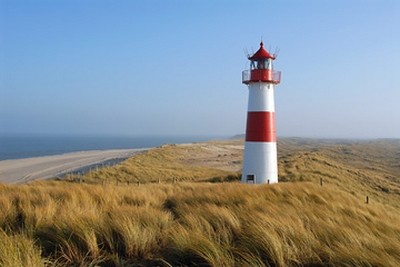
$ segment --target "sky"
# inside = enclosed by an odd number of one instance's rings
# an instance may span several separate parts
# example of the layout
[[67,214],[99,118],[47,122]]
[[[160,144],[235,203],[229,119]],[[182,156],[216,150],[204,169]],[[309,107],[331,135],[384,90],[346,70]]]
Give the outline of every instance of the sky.
[[262,1],[226,0],[157,0],[120,1],[102,0],[0,0],[0,134],[108,135],[128,135],[132,136],[155,135],[229,136],[245,133],[248,93],[247,87],[241,83],[241,72],[249,67],[248,54],[257,51],[261,39],[271,52],[280,51],[273,67],[282,72],[282,80],[275,90],[277,136],[339,138],[400,138],[400,1],[394,0],[309,0],[305,1],[289,0]]

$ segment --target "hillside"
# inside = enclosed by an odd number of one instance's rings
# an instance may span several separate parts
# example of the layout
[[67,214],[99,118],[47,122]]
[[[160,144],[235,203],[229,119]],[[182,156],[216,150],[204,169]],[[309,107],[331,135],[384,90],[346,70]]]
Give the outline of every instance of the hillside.
[[[83,176],[70,176],[64,180],[43,181],[20,185],[0,185],[0,266],[295,266],[400,266],[400,140],[351,141],[285,138],[278,141],[280,184],[255,186],[238,183],[242,158],[243,141],[235,140],[179,145],[166,145],[140,154],[114,166],[91,171]],[[364,203],[367,195],[370,203]]]
[[[308,181],[319,184],[322,178],[324,184],[335,184],[343,190],[363,200],[367,196],[373,201],[387,203],[400,208],[400,140],[380,140],[368,141],[346,140],[326,140],[295,138],[280,138],[278,144],[279,178],[281,182],[289,182]],[[94,170],[80,178],[80,180],[93,183],[138,183],[184,181],[210,181],[237,180],[240,176],[242,160],[243,140],[229,140],[183,145],[167,145],[146,152],[131,158],[116,166]],[[72,180],[78,180],[76,176]]]
[[363,141],[295,139],[283,139],[279,144],[279,175],[281,181],[311,181],[317,184],[322,177],[324,183],[334,184],[343,190],[352,194],[359,198],[363,198],[367,196],[374,201],[390,204],[400,209],[400,140],[385,140]]
[[[80,178],[87,182],[96,183],[135,183],[139,182],[143,183],[158,182],[189,181],[207,181],[214,178],[228,177],[228,176],[236,178],[241,167],[242,152],[243,148],[240,141],[225,141],[223,142],[214,142],[174,145],[166,145],[144,152],[121,163],[115,166],[102,168],[97,170],[93,170]],[[72,177],[73,180],[78,177]]]

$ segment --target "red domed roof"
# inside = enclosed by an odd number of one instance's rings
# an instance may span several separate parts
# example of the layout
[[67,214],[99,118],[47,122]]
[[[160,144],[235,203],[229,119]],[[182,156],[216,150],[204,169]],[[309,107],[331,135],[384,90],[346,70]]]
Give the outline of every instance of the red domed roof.
[[249,56],[249,60],[253,60],[270,59],[275,59],[275,56],[271,55],[268,51],[264,49],[263,44],[263,42],[261,42],[260,45],[260,47],[258,51],[250,57]]

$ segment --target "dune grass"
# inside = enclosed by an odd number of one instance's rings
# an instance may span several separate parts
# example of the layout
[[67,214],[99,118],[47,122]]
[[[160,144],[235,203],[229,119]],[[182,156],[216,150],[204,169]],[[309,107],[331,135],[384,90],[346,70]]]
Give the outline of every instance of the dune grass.
[[[94,170],[77,179],[73,177],[66,181],[46,181],[20,185],[0,185],[0,266],[390,266],[400,266],[400,182],[398,176],[400,169],[400,142],[391,140],[368,142],[316,142],[312,140],[283,139],[278,142],[280,181],[287,182],[273,185],[253,186],[236,183],[203,183],[207,181],[218,182],[236,180],[240,177],[238,170],[241,165],[240,149],[241,141],[216,142],[186,146],[169,145],[150,150],[115,166]],[[370,204],[365,203],[365,196],[370,196]],[[70,181],[83,181],[80,185]]]
[[0,229],[0,266],[16,267],[25,266],[44,266],[45,261],[42,259],[41,254],[40,248],[36,247],[32,239],[22,234],[12,233],[14,234],[7,234],[4,230]]
[[[335,184],[343,190],[360,198],[369,197],[371,201],[376,201],[400,208],[400,141],[394,140],[358,141],[334,140],[322,140],[287,138],[278,139],[279,182],[290,182],[309,181],[317,184],[322,180],[324,184]],[[171,183],[175,181],[205,181],[216,182],[240,180],[240,173],[242,158],[243,140],[230,140],[225,141],[201,143],[186,145],[168,145],[156,148],[129,159],[115,166],[93,170],[80,177],[76,176],[69,177],[73,181],[82,181],[88,183],[134,184],[157,183]]]
[[[237,171],[227,170],[210,167],[206,164],[200,166],[198,165],[186,162],[187,157],[193,159],[197,162],[200,162],[202,156],[210,158],[212,155],[206,148],[194,144],[191,146],[184,146],[168,145],[149,150],[129,159],[115,166],[106,167],[91,171],[79,178],[90,183],[140,183],[186,181],[203,181],[213,179],[219,179],[230,176],[237,176]],[[76,181],[78,176],[73,176],[69,178]]]
[[368,196],[375,201],[391,205],[400,208],[400,140],[350,141],[346,142],[342,140],[335,142],[331,140],[317,141],[310,139],[289,139],[284,139],[278,144],[279,154],[279,179],[283,182],[311,181],[318,184],[322,179],[324,183],[335,184],[343,190],[354,195],[359,198]]
[[135,186],[81,184],[54,182],[39,182],[23,185],[0,185],[0,266],[400,266],[400,212],[396,208],[378,203],[365,204],[363,200],[343,191],[335,185],[320,186],[312,183],[289,183],[266,186],[251,186],[234,183],[209,184],[204,183],[154,184]]

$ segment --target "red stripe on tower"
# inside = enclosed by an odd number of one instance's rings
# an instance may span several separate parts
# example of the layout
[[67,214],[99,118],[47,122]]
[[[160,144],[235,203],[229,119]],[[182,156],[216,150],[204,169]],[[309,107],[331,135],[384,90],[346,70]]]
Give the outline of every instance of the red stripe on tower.
[[276,142],[275,114],[274,112],[267,112],[260,111],[256,112],[248,112],[247,117],[246,137],[246,141],[257,142]]

